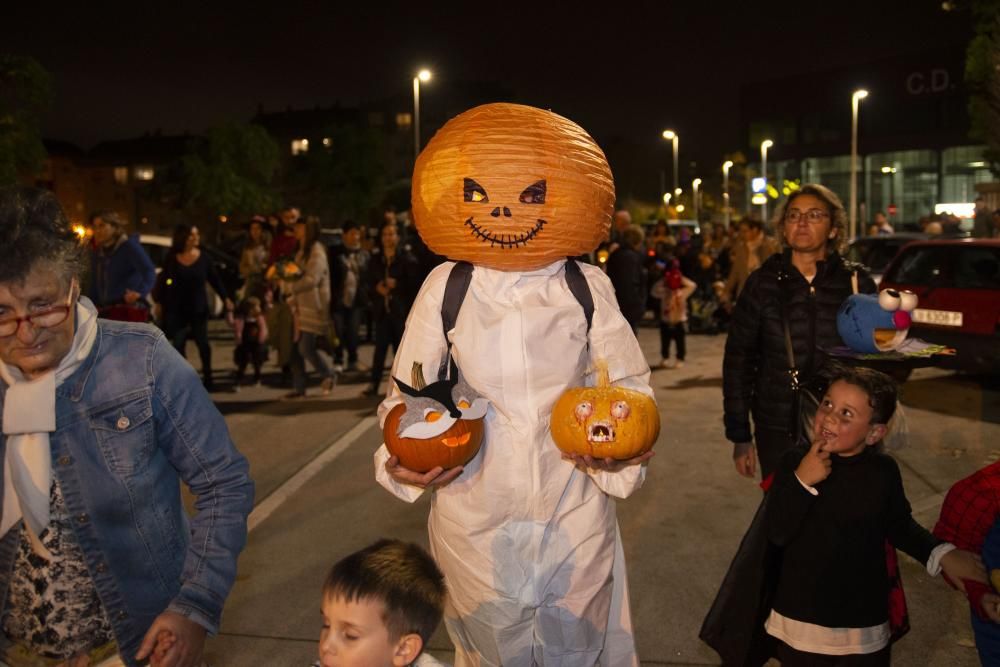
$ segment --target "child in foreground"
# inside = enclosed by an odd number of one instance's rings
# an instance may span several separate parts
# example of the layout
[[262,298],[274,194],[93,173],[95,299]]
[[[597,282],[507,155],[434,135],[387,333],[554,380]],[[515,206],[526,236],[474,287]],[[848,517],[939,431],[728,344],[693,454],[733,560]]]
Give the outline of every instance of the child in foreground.
[[783,666],[808,665],[890,665],[889,581],[886,559],[886,540],[923,564],[933,577],[943,571],[955,581],[977,567],[972,555],[934,537],[913,519],[896,461],[879,450],[897,403],[896,385],[887,375],[865,368],[836,368],[814,419],[811,446],[790,451],[783,459],[771,489],[765,524],[769,541],[782,549],[781,564],[771,609],[765,623],[766,633],[777,640],[776,655]]
[[446,594],[443,576],[432,558],[420,546],[395,540],[382,539],[366,548],[349,555],[334,565],[323,586],[322,607],[323,624],[319,644],[319,660],[313,667],[432,667],[443,665],[423,650],[442,617]]

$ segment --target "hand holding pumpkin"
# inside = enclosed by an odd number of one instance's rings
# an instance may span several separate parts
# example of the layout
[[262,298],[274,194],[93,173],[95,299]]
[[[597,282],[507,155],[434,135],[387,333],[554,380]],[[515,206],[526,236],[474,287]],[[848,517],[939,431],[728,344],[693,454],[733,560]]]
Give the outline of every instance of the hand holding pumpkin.
[[393,478],[400,482],[424,488],[445,486],[459,476],[465,468],[460,465],[446,470],[439,465],[425,473],[419,473],[403,467],[399,462],[399,457],[391,456],[385,463],[386,470]]
[[600,470],[611,472],[617,472],[629,466],[644,464],[655,455],[654,451],[650,450],[638,456],[624,460],[619,460],[609,457],[601,459],[596,459],[588,455],[582,455],[563,453],[562,458],[568,461],[572,461],[576,467],[581,469]]

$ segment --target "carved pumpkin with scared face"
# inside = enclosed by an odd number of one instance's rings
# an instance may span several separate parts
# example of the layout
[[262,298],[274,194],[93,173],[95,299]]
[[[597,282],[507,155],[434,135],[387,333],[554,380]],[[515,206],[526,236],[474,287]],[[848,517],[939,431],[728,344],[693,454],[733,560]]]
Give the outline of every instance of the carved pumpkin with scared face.
[[625,460],[641,455],[652,448],[659,434],[660,422],[658,410],[653,400],[641,392],[610,384],[607,366],[599,364],[597,386],[572,388],[563,393],[554,406],[550,426],[552,438],[559,449],[569,454]]
[[452,360],[449,378],[425,386],[421,364],[415,363],[412,372],[413,387],[393,378],[402,393],[403,403],[394,407],[387,416],[383,428],[385,444],[391,454],[398,457],[403,467],[418,472],[426,472],[438,466],[446,469],[465,464],[474,457],[480,448],[484,431],[483,422],[489,403],[467,384]]
[[498,103],[479,106],[452,119],[435,135],[417,159],[413,175],[412,204],[415,223],[421,237],[430,249],[455,261],[462,260],[500,270],[521,271],[535,270],[563,258],[590,252],[608,236],[615,195],[610,169],[602,151],[584,129],[557,114],[528,106]]

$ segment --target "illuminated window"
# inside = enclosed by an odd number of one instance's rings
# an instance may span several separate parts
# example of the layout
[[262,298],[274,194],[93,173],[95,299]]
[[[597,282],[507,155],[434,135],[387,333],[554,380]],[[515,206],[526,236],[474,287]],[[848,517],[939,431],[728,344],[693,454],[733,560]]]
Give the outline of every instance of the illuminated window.
[[291,140],[291,151],[292,155],[299,155],[309,151],[309,140],[305,138]]
[[154,179],[155,171],[152,165],[141,165],[135,167],[133,171],[133,179],[141,181],[150,181]]
[[323,146],[326,148],[330,148],[332,144],[332,141],[330,137],[324,137],[322,141]]
[[128,178],[128,168],[123,166],[114,167],[114,179],[116,183],[123,185],[127,184]]
[[398,127],[408,127],[412,125],[412,114],[408,113],[396,113],[396,123]]

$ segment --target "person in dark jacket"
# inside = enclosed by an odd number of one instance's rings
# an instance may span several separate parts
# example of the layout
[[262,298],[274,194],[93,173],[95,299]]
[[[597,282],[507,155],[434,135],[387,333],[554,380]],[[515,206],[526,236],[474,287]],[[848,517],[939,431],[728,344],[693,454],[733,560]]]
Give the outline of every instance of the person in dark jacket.
[[109,210],[102,210],[91,214],[90,221],[94,234],[94,246],[91,256],[91,280],[88,295],[97,308],[100,316],[106,319],[125,319],[125,313],[133,313],[132,319],[140,319],[134,315],[138,308],[147,306],[144,298],[153,288],[156,276],[155,267],[136,237],[130,237],[125,233],[123,222],[116,212]]
[[161,319],[164,333],[181,355],[185,356],[186,341],[194,337],[200,356],[205,387],[210,391],[214,389],[211,361],[211,350],[207,333],[207,323],[210,314],[206,284],[210,284],[224,301],[227,311],[233,310],[233,305],[210,259],[200,248],[200,235],[197,227],[182,224],[176,227],[172,239],[172,246],[157,281],[155,298],[162,309]]
[[[842,302],[855,291],[875,293],[875,282],[858,266],[845,262],[838,252],[845,239],[846,213],[838,196],[822,185],[808,183],[791,195],[777,211],[774,223],[785,247],[783,253],[769,257],[760,268],[749,276],[734,308],[723,364],[724,420],[727,439],[734,443],[733,457],[738,473],[753,479],[759,455],[762,477],[774,471],[783,453],[792,447],[799,436],[799,401],[802,392],[793,389],[793,369],[800,384],[808,382],[825,361],[822,350],[844,345],[836,329],[836,315]],[[794,368],[789,364],[789,346],[786,342],[786,320]],[[750,418],[752,414],[755,429],[751,435]]]
[[363,392],[367,396],[378,396],[389,344],[393,346],[394,353],[398,350],[406,320],[420,286],[418,263],[406,246],[401,246],[398,226],[393,222],[388,222],[379,230],[381,246],[373,251],[369,262],[367,282],[372,308],[375,331],[375,346],[371,371],[371,385]]
[[641,251],[644,238],[643,230],[638,225],[630,225],[621,231],[622,244],[610,254],[607,265],[607,274],[614,288],[620,310],[635,333],[645,311],[647,290],[643,255]]

